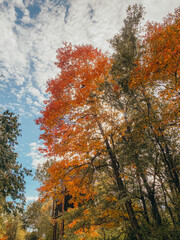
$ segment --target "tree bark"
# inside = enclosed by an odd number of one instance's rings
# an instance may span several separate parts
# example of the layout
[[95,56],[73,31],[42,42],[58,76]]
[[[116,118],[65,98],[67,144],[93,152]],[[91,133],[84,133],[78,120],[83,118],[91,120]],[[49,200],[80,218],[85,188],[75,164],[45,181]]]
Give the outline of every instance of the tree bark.
[[[119,192],[123,195],[121,196],[126,196],[126,190],[123,183],[121,176],[120,178],[119,164],[117,160],[116,156],[111,147],[107,138],[104,133],[103,129],[98,120],[97,122],[98,126],[102,136],[104,138],[104,142],[109,155],[111,161],[111,165],[114,172],[115,177]],[[126,200],[125,202],[125,206],[129,217],[132,228],[134,230],[137,240],[141,240],[143,239],[140,233],[139,232],[140,228],[137,221],[132,205],[130,200]]]
[[149,185],[145,176],[142,172],[142,170],[140,174],[142,179],[144,183],[144,185],[147,191],[147,195],[149,200],[151,204],[152,214],[155,222],[157,226],[161,226],[162,224],[161,216],[160,215],[156,201],[154,194],[154,192]]

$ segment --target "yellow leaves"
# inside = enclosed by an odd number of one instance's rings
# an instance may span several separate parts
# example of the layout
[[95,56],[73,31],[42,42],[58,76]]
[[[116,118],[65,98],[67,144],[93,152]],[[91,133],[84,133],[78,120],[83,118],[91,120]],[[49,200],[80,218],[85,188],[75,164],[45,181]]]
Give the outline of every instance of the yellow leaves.
[[116,201],[115,202],[119,200],[115,197],[116,196],[110,195],[106,197],[106,200],[110,202]]
[[47,200],[49,201],[46,201],[43,205],[41,209],[42,212],[47,212],[47,211],[51,206],[52,208],[52,200]]
[[136,203],[133,203],[133,207],[135,211],[141,211],[142,210],[140,206]]
[[106,228],[110,229],[114,227],[114,222],[109,222],[111,223],[104,224],[104,225]]

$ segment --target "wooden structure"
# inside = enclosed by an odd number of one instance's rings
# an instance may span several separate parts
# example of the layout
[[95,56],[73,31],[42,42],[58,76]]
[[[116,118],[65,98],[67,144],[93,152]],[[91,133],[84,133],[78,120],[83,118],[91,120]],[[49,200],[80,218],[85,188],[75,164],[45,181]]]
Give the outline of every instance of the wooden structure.
[[[71,198],[72,197],[68,194],[66,194],[65,188],[62,187],[63,191],[62,192],[64,196],[63,200],[61,201],[57,200],[59,199],[53,200],[53,202],[52,219],[56,219],[55,220],[62,216],[63,216],[64,212],[67,211],[68,208],[73,208],[73,204],[70,204],[69,201]],[[64,219],[62,219],[61,224],[60,230],[59,239],[60,240],[63,238],[64,232]],[[57,240],[57,222],[56,222],[53,227],[53,240]]]
[[[63,201],[59,203],[59,200],[53,200],[53,206],[52,219],[56,219],[62,216],[64,212],[64,201]],[[53,240],[57,240],[57,223],[56,221],[53,227]],[[62,239],[64,232],[64,220],[62,220],[61,225],[60,234],[60,238],[58,239]]]

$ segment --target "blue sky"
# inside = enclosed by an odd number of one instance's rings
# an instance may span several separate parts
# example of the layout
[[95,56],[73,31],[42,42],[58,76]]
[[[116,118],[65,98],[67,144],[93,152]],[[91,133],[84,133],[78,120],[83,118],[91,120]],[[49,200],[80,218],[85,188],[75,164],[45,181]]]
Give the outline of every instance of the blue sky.
[[[54,64],[56,60],[56,50],[62,46],[63,41],[71,42],[74,44],[91,44],[105,51],[111,51],[107,40],[113,37],[118,31],[122,25],[126,9],[129,4],[142,3],[145,7],[147,13],[145,17],[144,24],[147,20],[154,21],[161,21],[169,12],[173,12],[175,8],[179,6],[179,0],[80,0],[0,0],[0,100],[0,107],[2,110],[8,109],[19,115],[22,132],[22,137],[18,139],[19,143],[17,150],[19,156],[18,160],[25,167],[31,169],[35,172],[36,166],[46,160],[38,153],[37,149],[42,143],[38,140],[40,133],[38,126],[35,125],[34,120],[38,117],[43,106],[43,101],[49,97],[45,94],[46,86],[46,82],[49,78],[53,78],[57,74],[58,70]],[[26,192],[27,202],[37,198],[38,194],[36,190],[38,186],[37,182],[33,181],[33,177],[27,177]]]

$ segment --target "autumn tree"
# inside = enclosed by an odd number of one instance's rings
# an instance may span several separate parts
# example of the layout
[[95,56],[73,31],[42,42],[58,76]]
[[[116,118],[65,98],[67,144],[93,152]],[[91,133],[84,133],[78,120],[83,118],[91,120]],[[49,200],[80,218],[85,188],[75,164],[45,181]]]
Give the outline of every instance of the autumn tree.
[[179,143],[178,139],[179,73],[178,57],[179,51],[179,10],[177,9],[174,15],[169,15],[162,24],[148,24],[144,38],[139,34],[140,24],[143,14],[143,7],[137,4],[127,9],[127,17],[121,30],[110,42],[114,50],[111,58],[89,45],[75,46],[66,43],[57,52],[57,65],[60,69],[60,73],[55,78],[48,81],[47,91],[50,95],[42,112],[42,116],[37,121],[42,131],[41,137],[44,141],[44,149],[40,149],[48,156],[55,158],[54,162],[47,170],[46,177],[43,181],[43,186],[40,188],[42,199],[51,198],[63,201],[65,195],[70,194],[75,208],[65,215],[70,221],[68,226],[83,239],[92,236],[98,238],[99,234],[110,229],[121,229],[123,239],[178,239],[179,235],[177,231],[179,220],[179,184],[178,151]]
[[178,131],[179,117],[179,58],[179,40],[180,18],[180,10],[178,7],[173,14],[169,14],[162,24],[158,23],[150,24],[152,23],[147,24],[147,32],[144,38],[142,55],[140,59],[137,59],[135,71],[130,85],[132,89],[137,89],[143,93],[147,106],[148,112],[151,117],[148,124],[154,134],[154,139],[160,150],[162,155],[163,155],[162,160],[167,169],[166,173],[173,183],[173,188],[179,192],[180,188],[178,174],[178,157],[172,154],[173,150],[173,145],[178,143],[173,142],[173,137],[169,138],[175,129]]
[[[118,134],[119,122],[122,114],[109,108],[108,104],[104,103],[101,96],[104,94],[104,90],[101,90],[101,85],[106,81],[112,81],[109,71],[111,64],[108,57],[90,46],[75,46],[74,48],[70,45],[65,44],[65,47],[58,50],[57,62],[57,66],[61,68],[61,72],[56,78],[49,81],[48,86],[48,90],[51,94],[50,100],[46,101],[46,109],[42,111],[43,117],[38,120],[41,125],[41,129],[45,132],[40,136],[45,142],[46,150],[49,156],[54,155],[63,159],[57,162],[48,170],[50,174],[51,178],[46,181],[45,186],[40,189],[45,192],[47,197],[51,191],[53,195],[60,198],[61,188],[61,184],[57,184],[57,180],[62,179],[67,191],[73,196],[72,200],[75,205],[91,199],[95,193],[94,188],[92,183],[95,183],[95,175],[99,168],[104,167],[108,167],[116,184],[117,190],[122,196],[126,196],[125,186],[121,177],[119,165],[117,157],[113,149],[114,145],[114,138],[117,142]],[[134,231],[138,233],[139,227],[130,200],[125,200],[125,207],[130,219]]]
[[[124,111],[124,123],[126,126],[126,132],[122,137],[122,146],[120,154],[126,159],[123,163],[126,174],[131,181],[131,185],[132,193],[136,199],[141,199],[143,210],[143,214],[148,226],[153,219],[153,224],[161,228],[163,224],[164,211],[160,210],[160,206],[164,205],[169,216],[167,220],[173,223],[178,222],[178,211],[179,202],[174,199],[179,195],[178,162],[178,150],[179,146],[178,139],[178,119],[179,99],[178,95],[179,85],[178,86],[179,58],[178,38],[179,28],[179,9],[175,9],[175,15],[171,14],[166,18],[162,24],[155,23],[147,25],[146,35],[142,38],[138,37],[138,30],[137,26],[138,20],[132,25],[133,16],[138,17],[134,12],[130,11],[127,19],[124,24],[129,27],[123,28],[121,32],[112,39],[111,43],[115,51],[113,55],[112,73],[115,83],[111,84],[105,86],[106,92],[105,100],[117,108]],[[136,179],[132,176],[133,171],[131,170],[134,165]],[[164,233],[164,238],[167,238],[167,233]],[[161,203],[160,197],[165,202]],[[151,211],[147,211],[150,205]],[[167,184],[170,186],[167,191]],[[167,192],[170,190],[172,195]],[[177,209],[175,214],[174,207]],[[128,164],[131,169],[127,168]]]
[[[165,203],[173,222],[176,221],[168,204],[170,201],[165,191],[167,183],[172,194],[171,196],[174,200],[179,194],[179,156],[178,152],[179,144],[178,140],[179,136],[179,101],[179,40],[180,16],[180,9],[177,8],[174,14],[170,14],[165,18],[163,23],[147,23],[147,31],[142,44],[143,45],[141,57],[136,60],[136,66],[133,72],[131,83],[129,85],[132,91],[136,91],[144,102],[144,107],[141,106],[144,111],[144,118],[143,122],[146,129],[145,131],[153,145],[155,150],[156,162],[154,175],[158,176],[156,181],[160,180]],[[179,202],[175,200],[173,205],[179,206]]]

